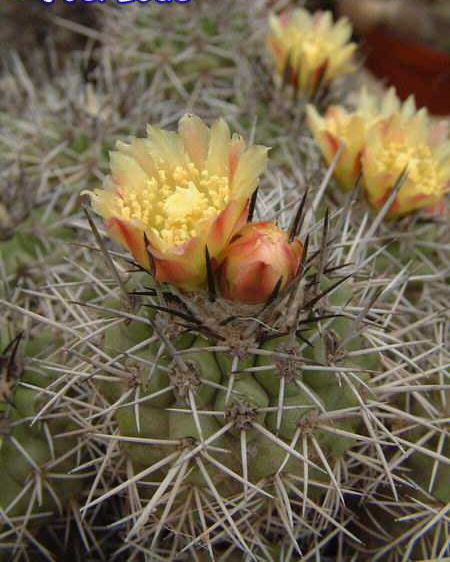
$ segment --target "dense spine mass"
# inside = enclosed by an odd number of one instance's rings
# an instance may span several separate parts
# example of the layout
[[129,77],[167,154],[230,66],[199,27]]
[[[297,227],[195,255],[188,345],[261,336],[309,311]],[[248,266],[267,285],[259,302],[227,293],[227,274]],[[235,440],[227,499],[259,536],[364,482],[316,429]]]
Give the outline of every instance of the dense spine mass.
[[46,407],[47,393],[59,375],[33,361],[41,354],[43,349],[51,347],[56,334],[45,333],[31,338],[22,343],[23,332],[3,346],[1,359],[0,396],[0,421],[1,425],[0,446],[0,504],[2,516],[0,558],[7,561],[19,556],[28,541],[45,556],[46,549],[33,534],[50,520],[63,514],[66,509],[76,509],[76,499],[84,486],[84,476],[70,473],[81,463],[84,454],[76,432],[77,426],[62,408],[53,408],[50,414]]
[[[79,29],[97,44],[69,57],[64,68],[51,47],[38,68],[49,68],[44,81],[14,56],[5,67],[0,104],[2,188],[0,196],[0,554],[2,561],[151,562],[291,562],[301,559],[327,562],[444,560],[449,556],[448,325],[448,248],[445,203],[431,215],[425,210],[397,221],[384,222],[391,200],[371,212],[360,197],[362,178],[356,165],[346,194],[337,190],[343,148],[332,142],[333,153],[323,168],[320,153],[303,122],[305,101],[323,106],[342,90],[313,74],[319,88],[305,98],[289,89],[289,72],[274,84],[271,64],[262,53],[268,13],[263,1],[249,7],[233,0],[171,8],[155,6],[102,8],[102,31]],[[102,225],[83,204],[80,192],[100,188],[108,168],[108,153],[119,139],[122,153],[130,153],[130,135],[142,136],[146,123],[172,131],[183,113],[194,112],[210,124],[224,114],[229,125],[249,142],[271,146],[269,167],[249,203],[249,222],[266,221],[246,226],[260,243],[270,229],[283,239],[283,261],[264,247],[248,251],[241,265],[245,244],[234,236],[225,251],[229,262],[208,239],[187,265],[200,271],[201,290],[157,275],[163,257],[142,233],[134,255],[107,241]],[[174,170],[183,185],[171,185],[171,165],[157,164],[167,175],[177,206],[160,205],[168,232],[193,200],[202,211],[204,184],[192,189],[182,170]],[[263,257],[269,261],[257,290],[251,291],[256,276],[244,274]],[[225,172],[210,180],[218,189],[225,186]],[[234,136],[235,157],[244,141]],[[188,138],[195,159],[196,138]],[[192,232],[199,221],[184,222]],[[401,111],[412,112],[411,102]]]
[[[186,549],[194,557],[207,536],[210,553],[220,552],[224,540],[236,545],[224,557],[256,555],[267,561],[278,550],[270,543],[277,537],[279,555],[288,560],[301,550],[318,549],[314,529],[328,530],[322,545],[339,537],[358,551],[365,536],[358,526],[342,526],[355,517],[348,506],[363,500],[363,509],[383,509],[401,495],[413,493],[421,471],[410,467],[422,461],[434,467],[436,490],[445,485],[446,456],[433,447],[424,448],[420,438],[436,427],[429,444],[442,440],[441,415],[431,424],[426,421],[428,408],[420,416],[413,412],[415,397],[424,405],[422,375],[416,375],[417,383],[402,382],[402,364],[397,365],[396,357],[411,357],[410,350],[416,347],[425,355],[431,353],[422,340],[398,340],[383,328],[387,314],[392,314],[391,279],[368,287],[364,271],[349,265],[340,251],[338,224],[322,219],[303,260],[301,273],[287,293],[264,305],[236,305],[217,297],[176,292],[153,282],[147,274],[132,275],[119,301],[98,299],[84,304],[87,310],[106,319],[97,347],[107,356],[93,361],[92,383],[107,419],[112,440],[103,434],[112,451],[127,458],[126,472],[112,471],[117,482],[86,504],[88,510],[118,494],[128,507],[123,521],[129,541],[156,552],[157,545],[164,550],[166,531],[174,533],[170,557]],[[361,485],[367,488],[368,498],[361,498]],[[106,474],[112,470],[107,461],[102,467]],[[350,244],[350,255],[357,247]]]

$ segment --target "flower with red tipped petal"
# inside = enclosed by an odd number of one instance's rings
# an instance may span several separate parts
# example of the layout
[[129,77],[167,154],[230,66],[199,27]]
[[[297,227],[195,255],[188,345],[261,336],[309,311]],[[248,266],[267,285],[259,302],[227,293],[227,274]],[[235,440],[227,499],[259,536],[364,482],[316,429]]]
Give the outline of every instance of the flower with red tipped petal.
[[104,218],[109,235],[130,251],[138,263],[153,273],[158,281],[170,283],[184,289],[193,290],[203,287],[206,281],[206,246],[213,264],[233,235],[245,222],[248,211],[248,203],[267,164],[267,148],[262,146],[247,146],[239,135],[232,135],[225,121],[221,118],[209,128],[196,116],[186,115],[179,121],[178,134],[149,126],[146,139],[133,138],[130,144],[119,142],[110,157],[111,175],[104,188],[89,192],[94,210]]
[[364,172],[363,186],[369,203],[376,209],[382,208],[402,173],[406,173],[405,178],[387,214],[388,219],[398,218],[422,208],[437,207],[446,193],[450,192],[450,144],[446,128],[441,125],[432,126],[426,111],[422,110],[406,121],[397,113],[386,120],[381,121],[376,125],[368,136],[362,161]]
[[281,291],[291,282],[297,273],[300,263],[303,247],[297,239],[290,243],[288,235],[277,227],[274,223],[266,222],[246,224],[234,237],[222,255],[222,261],[218,275],[221,292],[224,297],[230,300],[245,303],[254,304],[266,302],[274,292],[276,287]]
[[274,63],[276,74],[276,80],[280,83],[286,80],[300,93],[309,96],[314,96],[320,85],[326,85],[335,77],[352,72],[356,69],[352,59],[357,45],[348,42],[351,36],[352,29],[350,24],[346,18],[341,18],[334,24],[331,12],[318,12],[311,14],[305,9],[300,8],[282,13],[279,17],[271,14],[269,18],[269,33],[267,39],[267,46]]
[[360,174],[362,166],[362,159],[366,143],[367,136],[376,124],[396,113],[400,115],[402,120],[407,121],[415,115],[416,107],[412,95],[403,105],[397,96],[394,88],[390,88],[386,94],[379,100],[363,88],[360,94],[355,111],[349,112],[342,106],[338,105],[330,107],[322,118],[313,105],[307,105],[307,123],[318,145],[327,164],[330,166],[341,146],[341,154],[334,170],[334,176],[342,190],[351,190]]

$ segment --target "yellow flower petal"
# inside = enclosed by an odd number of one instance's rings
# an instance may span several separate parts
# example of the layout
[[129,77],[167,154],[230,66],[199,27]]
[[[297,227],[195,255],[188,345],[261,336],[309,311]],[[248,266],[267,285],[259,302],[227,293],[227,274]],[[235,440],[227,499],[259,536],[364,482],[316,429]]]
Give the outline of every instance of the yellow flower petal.
[[219,119],[211,126],[210,141],[206,164],[206,169],[210,175],[224,176],[228,176],[228,155],[230,139],[230,131],[227,124],[224,119]]
[[157,164],[164,165],[170,169],[174,169],[178,166],[182,166],[185,164],[184,147],[182,140],[176,133],[163,130],[149,125],[147,128],[147,134],[149,142],[149,149],[159,161]]
[[234,177],[232,185],[232,195],[233,199],[245,197],[248,198],[257,186],[258,179],[267,166],[268,154],[269,148],[261,146],[251,146],[242,155],[239,161]]
[[180,120],[178,129],[186,151],[194,165],[199,169],[203,169],[208,154],[209,140],[209,129],[198,116],[187,114]]
[[147,178],[147,176],[144,171],[133,157],[129,156],[118,151],[112,151],[110,154],[111,175],[115,183],[126,185],[133,189],[141,189]]

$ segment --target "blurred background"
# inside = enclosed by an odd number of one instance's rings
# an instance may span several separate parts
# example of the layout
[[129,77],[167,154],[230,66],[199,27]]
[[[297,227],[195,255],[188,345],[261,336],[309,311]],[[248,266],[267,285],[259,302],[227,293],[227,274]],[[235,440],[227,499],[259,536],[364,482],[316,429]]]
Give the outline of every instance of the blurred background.
[[[360,42],[364,66],[369,73],[368,80],[373,76],[384,86],[394,85],[402,99],[414,93],[418,105],[427,107],[433,113],[439,115],[450,115],[450,0],[278,0],[266,0],[267,9],[280,10],[292,6],[305,6],[311,10],[332,10],[336,16],[345,15],[352,21],[356,40]],[[80,0],[67,4],[62,0],[57,0],[51,5],[45,4],[40,0],[2,0],[0,6],[0,45],[3,55],[17,51],[26,64],[36,65],[36,53],[48,43],[53,44],[58,57],[63,58],[70,50],[82,48],[88,40],[95,41],[95,32],[88,32],[101,26],[102,11],[98,4],[87,4]],[[207,0],[191,0],[193,10]],[[141,9],[148,9],[150,5],[141,5]],[[108,6],[116,4],[114,0],[110,0]],[[128,9],[125,4],[116,9]]]

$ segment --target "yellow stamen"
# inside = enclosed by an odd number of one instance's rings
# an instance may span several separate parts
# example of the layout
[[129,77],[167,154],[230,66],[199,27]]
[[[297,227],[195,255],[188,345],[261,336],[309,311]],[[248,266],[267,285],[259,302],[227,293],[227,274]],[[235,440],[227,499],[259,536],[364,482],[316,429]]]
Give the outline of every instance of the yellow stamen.
[[383,147],[377,160],[377,165],[380,171],[389,170],[399,176],[406,167],[409,181],[409,192],[411,192],[412,186],[416,187],[417,193],[429,195],[441,193],[441,184],[437,164],[430,149],[426,144],[408,145],[401,143],[391,142]]
[[202,221],[216,216],[224,209],[230,198],[230,187],[228,177],[209,174],[207,170],[199,171],[191,161],[185,167],[179,166],[172,170],[167,169],[161,161],[157,169],[157,173],[143,185],[138,187],[125,185],[120,189],[121,198],[118,202],[120,213],[124,219],[137,221],[142,224],[143,230],[157,234],[167,248],[181,245],[201,232]]

